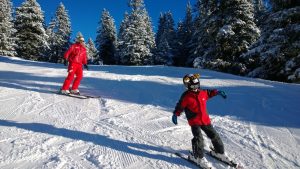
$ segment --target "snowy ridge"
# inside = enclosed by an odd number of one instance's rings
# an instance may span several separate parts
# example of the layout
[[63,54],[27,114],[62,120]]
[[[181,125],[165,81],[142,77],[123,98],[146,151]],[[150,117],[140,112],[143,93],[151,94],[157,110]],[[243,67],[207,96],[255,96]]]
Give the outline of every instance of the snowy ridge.
[[[59,89],[66,75],[66,69],[63,65],[28,61],[19,59],[0,56],[0,169],[63,168],[116,168],[120,169],[151,168],[196,168],[194,166],[174,155],[171,151],[186,151],[191,149],[192,134],[184,116],[179,117],[177,126],[172,124],[171,117],[174,106],[184,90],[181,77],[188,73],[201,73],[201,87],[222,89],[227,92],[229,98],[225,100],[220,97],[214,97],[208,103],[208,108],[214,125],[221,136],[225,145],[226,153],[248,168],[286,168],[295,169],[300,167],[300,122],[299,115],[300,85],[281,83],[235,76],[227,74],[198,69],[155,66],[136,67],[116,66],[91,66],[90,71],[85,71],[80,91],[89,92],[101,96],[101,98],[83,100],[54,94],[51,92]],[[211,159],[216,169],[224,169],[228,166]]]

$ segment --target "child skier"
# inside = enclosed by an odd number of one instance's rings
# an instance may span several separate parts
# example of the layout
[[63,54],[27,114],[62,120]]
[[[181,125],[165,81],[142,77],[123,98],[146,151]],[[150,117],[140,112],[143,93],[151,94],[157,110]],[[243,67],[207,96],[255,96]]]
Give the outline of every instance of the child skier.
[[194,161],[204,168],[212,168],[211,164],[208,162],[204,156],[204,146],[203,137],[201,131],[202,130],[210,139],[213,145],[215,152],[216,153],[222,156],[224,153],[224,148],[223,143],[221,139],[216,131],[213,127],[210,120],[207,110],[206,105],[206,101],[210,98],[217,95],[221,95],[225,100],[227,96],[225,92],[216,90],[216,89],[212,90],[208,90],[200,89],[200,83],[199,79],[200,75],[198,74],[188,74],[183,77],[183,83],[187,89],[182,95],[180,99],[175,108],[174,113],[172,117],[172,122],[177,126],[177,116],[180,116],[181,112],[185,111],[188,122],[191,127],[192,132],[193,136],[192,143],[192,154],[189,155],[189,159]]
[[[83,71],[82,64],[88,71],[87,60],[87,52],[84,43],[84,38],[80,35],[78,35],[76,39],[76,43],[72,45],[71,46],[66,52],[64,55],[65,62],[65,66],[67,61],[69,62],[68,69],[68,76],[67,76],[61,89],[61,93],[64,94],[70,94],[70,93],[79,95],[80,94],[78,88],[82,79],[83,75]],[[76,76],[72,86],[71,91],[69,91],[69,87],[72,82],[74,78],[74,76]]]

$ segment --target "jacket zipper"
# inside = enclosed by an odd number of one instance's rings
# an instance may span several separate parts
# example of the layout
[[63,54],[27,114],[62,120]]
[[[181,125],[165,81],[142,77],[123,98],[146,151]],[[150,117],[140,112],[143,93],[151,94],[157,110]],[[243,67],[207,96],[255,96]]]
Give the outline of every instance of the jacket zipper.
[[196,99],[196,101],[198,105],[199,111],[201,113],[200,116],[201,117],[200,120],[201,123],[204,124],[202,120],[202,114],[201,109],[200,102],[198,98],[199,93],[200,95],[200,90],[198,94],[197,92]]

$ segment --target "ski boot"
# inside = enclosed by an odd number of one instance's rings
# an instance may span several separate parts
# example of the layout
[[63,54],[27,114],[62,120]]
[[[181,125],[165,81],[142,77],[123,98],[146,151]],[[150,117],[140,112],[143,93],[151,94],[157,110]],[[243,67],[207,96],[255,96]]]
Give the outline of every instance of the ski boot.
[[222,161],[227,163],[231,163],[232,161],[225,153],[223,154],[217,153],[214,148],[210,146],[211,152],[210,150],[210,155]]
[[207,160],[205,157],[201,158],[197,157],[197,158],[194,156],[192,152],[191,152],[188,157],[189,159],[190,160],[198,164],[201,168],[206,169],[214,169],[214,168],[210,162],[208,161]]
[[78,89],[74,89],[76,90],[71,90],[70,93],[76,95],[80,95],[80,93]]
[[216,153],[213,148],[209,147],[211,148],[211,152],[210,150],[209,155],[222,162],[228,165],[237,169],[243,169],[243,166],[242,165],[237,163],[230,158],[224,153],[225,154]]
[[60,90],[60,93],[64,95],[69,95],[70,93],[70,91],[68,90]]

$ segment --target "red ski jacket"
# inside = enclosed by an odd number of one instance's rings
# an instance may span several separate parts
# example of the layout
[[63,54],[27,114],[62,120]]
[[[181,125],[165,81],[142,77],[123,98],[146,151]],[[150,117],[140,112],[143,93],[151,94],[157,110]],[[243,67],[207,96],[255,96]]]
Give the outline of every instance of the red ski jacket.
[[79,43],[76,43],[72,45],[71,46],[66,52],[64,55],[64,58],[68,60],[71,64],[72,63],[87,64],[87,54],[86,49],[83,45]]
[[175,108],[174,113],[176,116],[180,116],[181,112],[184,111],[188,120],[188,122],[190,126],[201,125],[210,125],[211,123],[207,110],[207,108],[206,103],[208,99],[214,96],[216,96],[218,91],[216,89],[212,90],[203,90],[199,89],[196,91],[192,91],[188,90],[183,93],[180,99]]

